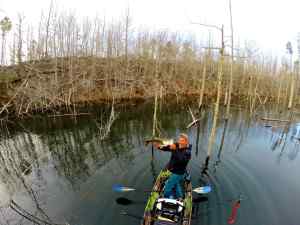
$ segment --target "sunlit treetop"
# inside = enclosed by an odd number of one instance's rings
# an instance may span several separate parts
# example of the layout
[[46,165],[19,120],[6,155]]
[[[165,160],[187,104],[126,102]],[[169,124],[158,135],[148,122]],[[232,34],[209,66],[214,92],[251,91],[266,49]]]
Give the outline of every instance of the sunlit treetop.
[[4,17],[0,22],[1,29],[3,33],[10,31],[12,27],[12,23],[10,19],[8,17]]

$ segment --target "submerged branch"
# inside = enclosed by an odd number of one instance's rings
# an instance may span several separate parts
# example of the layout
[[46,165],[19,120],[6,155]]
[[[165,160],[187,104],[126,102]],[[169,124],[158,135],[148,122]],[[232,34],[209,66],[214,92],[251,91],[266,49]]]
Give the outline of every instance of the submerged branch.
[[97,127],[98,131],[98,136],[101,141],[107,138],[111,130],[111,128],[114,122],[117,118],[118,117],[118,113],[116,114],[114,110],[114,103],[112,103],[111,111],[110,114],[109,118],[105,124],[103,124],[102,118],[99,123],[99,121],[95,120],[94,121]]
[[261,120],[269,121],[282,122],[287,122],[285,123],[290,122],[290,120],[286,120],[271,118],[261,118]]
[[52,115],[48,115],[48,117],[61,117],[76,116],[80,116],[91,115],[91,113],[76,113],[72,114],[62,114]]

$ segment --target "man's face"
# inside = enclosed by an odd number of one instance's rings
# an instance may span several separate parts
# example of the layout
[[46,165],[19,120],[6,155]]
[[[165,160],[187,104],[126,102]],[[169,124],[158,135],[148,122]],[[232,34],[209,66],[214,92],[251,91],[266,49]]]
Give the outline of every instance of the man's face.
[[186,147],[187,145],[187,140],[185,138],[181,137],[179,137],[178,141],[180,149],[182,147]]

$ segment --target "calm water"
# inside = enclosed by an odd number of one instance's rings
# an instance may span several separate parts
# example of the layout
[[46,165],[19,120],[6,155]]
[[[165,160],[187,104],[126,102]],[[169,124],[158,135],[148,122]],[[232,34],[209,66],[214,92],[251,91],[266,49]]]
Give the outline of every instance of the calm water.
[[[113,125],[109,137],[102,142],[99,138],[95,119],[107,119],[107,112],[101,109],[92,112],[92,116],[84,116],[76,120],[65,118],[37,118],[17,124],[11,129],[1,128],[0,156],[0,198],[5,199],[9,194],[18,206],[41,219],[58,224],[68,223],[72,225],[129,225],[140,224],[137,219],[120,215],[122,210],[138,215],[142,215],[148,194],[142,191],[122,194],[113,192],[111,187],[115,184],[122,184],[144,190],[151,189],[154,179],[167,162],[170,154],[156,151],[152,162],[151,159],[151,148],[144,146],[143,141],[146,137],[150,137],[152,132],[152,105],[141,105],[143,106],[119,109],[120,115]],[[296,225],[300,223],[300,183],[299,179],[300,159],[298,155],[299,150],[300,126],[296,122],[287,128],[279,123],[266,123],[256,119],[250,119],[243,110],[234,109],[232,118],[226,128],[224,122],[220,120],[216,141],[208,170],[213,191],[206,195],[207,200],[195,205],[198,211],[192,224],[213,225],[227,224],[233,202],[229,200],[236,199],[241,193],[244,199],[238,212],[236,224],[245,225]],[[193,157],[189,167],[194,188],[202,183],[200,174],[206,155],[206,149],[211,123],[211,114],[207,113],[199,129],[195,128],[188,131],[193,148]],[[176,137],[190,121],[190,116],[185,108],[161,109],[159,126],[164,137]],[[0,207],[0,224],[34,224],[22,217],[10,208]],[[126,197],[134,202],[127,206],[119,205],[114,201],[119,197]],[[260,111],[259,116],[270,116],[270,112]]]

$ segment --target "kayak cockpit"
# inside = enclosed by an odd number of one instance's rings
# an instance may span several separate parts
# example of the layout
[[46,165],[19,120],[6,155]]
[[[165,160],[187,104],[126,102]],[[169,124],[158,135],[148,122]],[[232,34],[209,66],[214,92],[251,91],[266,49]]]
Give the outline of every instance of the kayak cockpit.
[[162,170],[157,178],[150,196],[147,203],[144,214],[142,225],[190,225],[191,221],[192,207],[192,188],[191,184],[190,179],[184,179],[183,186],[184,194],[184,198],[182,199],[165,198],[163,192],[165,183],[168,179],[171,174],[169,170]]
[[154,213],[159,221],[160,220],[169,222],[178,223],[182,219],[183,215],[184,207],[184,203],[181,201],[180,201],[173,199],[163,198],[159,198],[156,202],[155,207],[155,211]]

